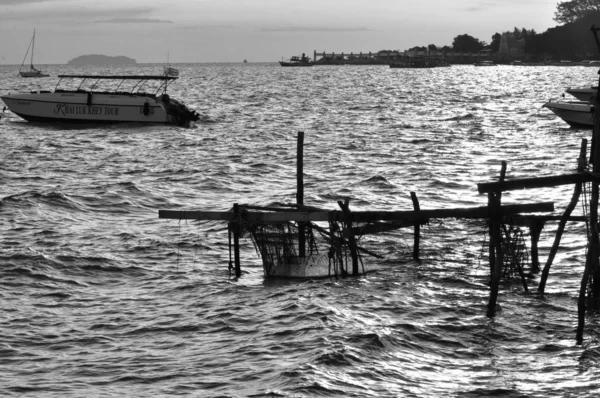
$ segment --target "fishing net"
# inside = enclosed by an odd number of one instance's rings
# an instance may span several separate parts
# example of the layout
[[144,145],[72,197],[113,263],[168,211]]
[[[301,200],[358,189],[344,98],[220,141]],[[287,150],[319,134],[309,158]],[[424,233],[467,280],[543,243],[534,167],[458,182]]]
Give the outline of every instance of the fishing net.
[[302,277],[315,277],[332,275],[337,275],[338,269],[335,263],[335,258],[331,257],[330,244],[319,234],[315,235],[315,225],[307,222],[303,227],[304,233],[305,251],[304,256],[300,256],[299,252],[301,228],[295,223],[291,222],[282,222],[284,223],[247,225],[245,229],[249,232],[256,249],[262,259],[265,276]]
[[502,273],[505,281],[515,277],[519,277],[523,278],[526,274],[531,274],[531,265],[525,239],[525,235],[521,227],[509,224],[503,224],[502,227],[503,235],[502,244],[503,260]]

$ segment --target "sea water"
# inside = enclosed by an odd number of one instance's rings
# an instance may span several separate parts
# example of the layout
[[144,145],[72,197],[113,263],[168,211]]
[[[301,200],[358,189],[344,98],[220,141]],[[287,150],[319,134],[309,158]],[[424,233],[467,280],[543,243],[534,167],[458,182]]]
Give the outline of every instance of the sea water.
[[[486,206],[488,197],[477,192],[477,183],[497,180],[503,160],[508,164],[507,179],[574,173],[582,139],[591,139],[591,130],[574,130],[541,105],[560,98],[566,88],[596,85],[596,68],[504,66],[481,68],[467,65],[433,69],[392,69],[386,66],[316,66],[308,68],[282,68],[277,64],[177,64],[181,78],[169,87],[169,93],[202,115],[192,129],[165,125],[48,125],[28,123],[6,110],[0,116],[0,396],[99,397],[197,396],[202,397],[417,397],[464,396],[592,397],[600,395],[600,329],[598,313],[588,313],[583,345],[576,345],[577,299],[586,254],[585,223],[568,223],[543,296],[536,293],[539,274],[529,281],[530,292],[525,294],[519,280],[501,286],[496,318],[485,316],[489,292],[488,238],[485,220],[435,219],[421,229],[421,261],[412,260],[412,228],[360,238],[359,244],[383,257],[362,257],[367,276],[292,280],[265,279],[260,257],[248,237],[242,239],[242,277],[231,277],[227,227],[224,222],[158,219],[158,210],[228,211],[235,204],[271,205],[296,202],[296,133],[304,131],[305,204],[335,210],[338,200],[350,199],[350,210],[412,210],[411,192],[416,192],[422,209]],[[163,65],[139,65],[131,67],[82,67],[45,65],[49,79],[18,79],[16,67],[0,66],[0,94],[53,89],[60,73],[119,74],[158,74]],[[506,192],[503,204],[554,202],[556,215],[562,214],[571,197],[573,186]],[[540,261],[544,264],[556,230],[556,223],[547,223],[540,240]],[[587,210],[579,204],[574,214],[583,215]]]

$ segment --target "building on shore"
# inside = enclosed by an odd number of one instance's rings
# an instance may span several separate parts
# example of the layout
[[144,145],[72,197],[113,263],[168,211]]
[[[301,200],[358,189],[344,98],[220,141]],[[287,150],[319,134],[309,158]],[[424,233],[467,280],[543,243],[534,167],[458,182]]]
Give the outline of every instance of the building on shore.
[[523,60],[525,57],[525,39],[519,39],[512,33],[506,33],[506,32],[501,35],[498,54],[497,56],[499,61],[506,61]]
[[313,57],[315,65],[388,65],[410,57],[427,57],[440,58],[451,64],[470,64],[484,60],[491,59],[493,55],[488,51],[484,51],[476,53],[456,52],[428,51],[420,51],[414,50],[398,51],[384,50],[376,52],[353,52],[347,53],[343,52],[339,53],[333,52],[317,52],[315,49]]

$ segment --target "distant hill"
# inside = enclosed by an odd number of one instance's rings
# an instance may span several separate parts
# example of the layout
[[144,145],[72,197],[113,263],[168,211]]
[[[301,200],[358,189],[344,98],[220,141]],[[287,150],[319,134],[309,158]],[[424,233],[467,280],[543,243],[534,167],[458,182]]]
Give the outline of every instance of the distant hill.
[[83,55],[70,60],[68,63],[70,65],[135,65],[137,60],[123,56],[109,56],[103,55],[93,54],[91,55]]

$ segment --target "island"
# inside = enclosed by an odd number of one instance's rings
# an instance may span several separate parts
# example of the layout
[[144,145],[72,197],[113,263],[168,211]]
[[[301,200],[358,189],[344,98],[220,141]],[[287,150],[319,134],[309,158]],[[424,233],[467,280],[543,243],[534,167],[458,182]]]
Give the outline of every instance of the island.
[[82,55],[68,61],[68,65],[136,65],[136,60],[128,57],[122,56],[110,56],[95,54],[89,55]]

